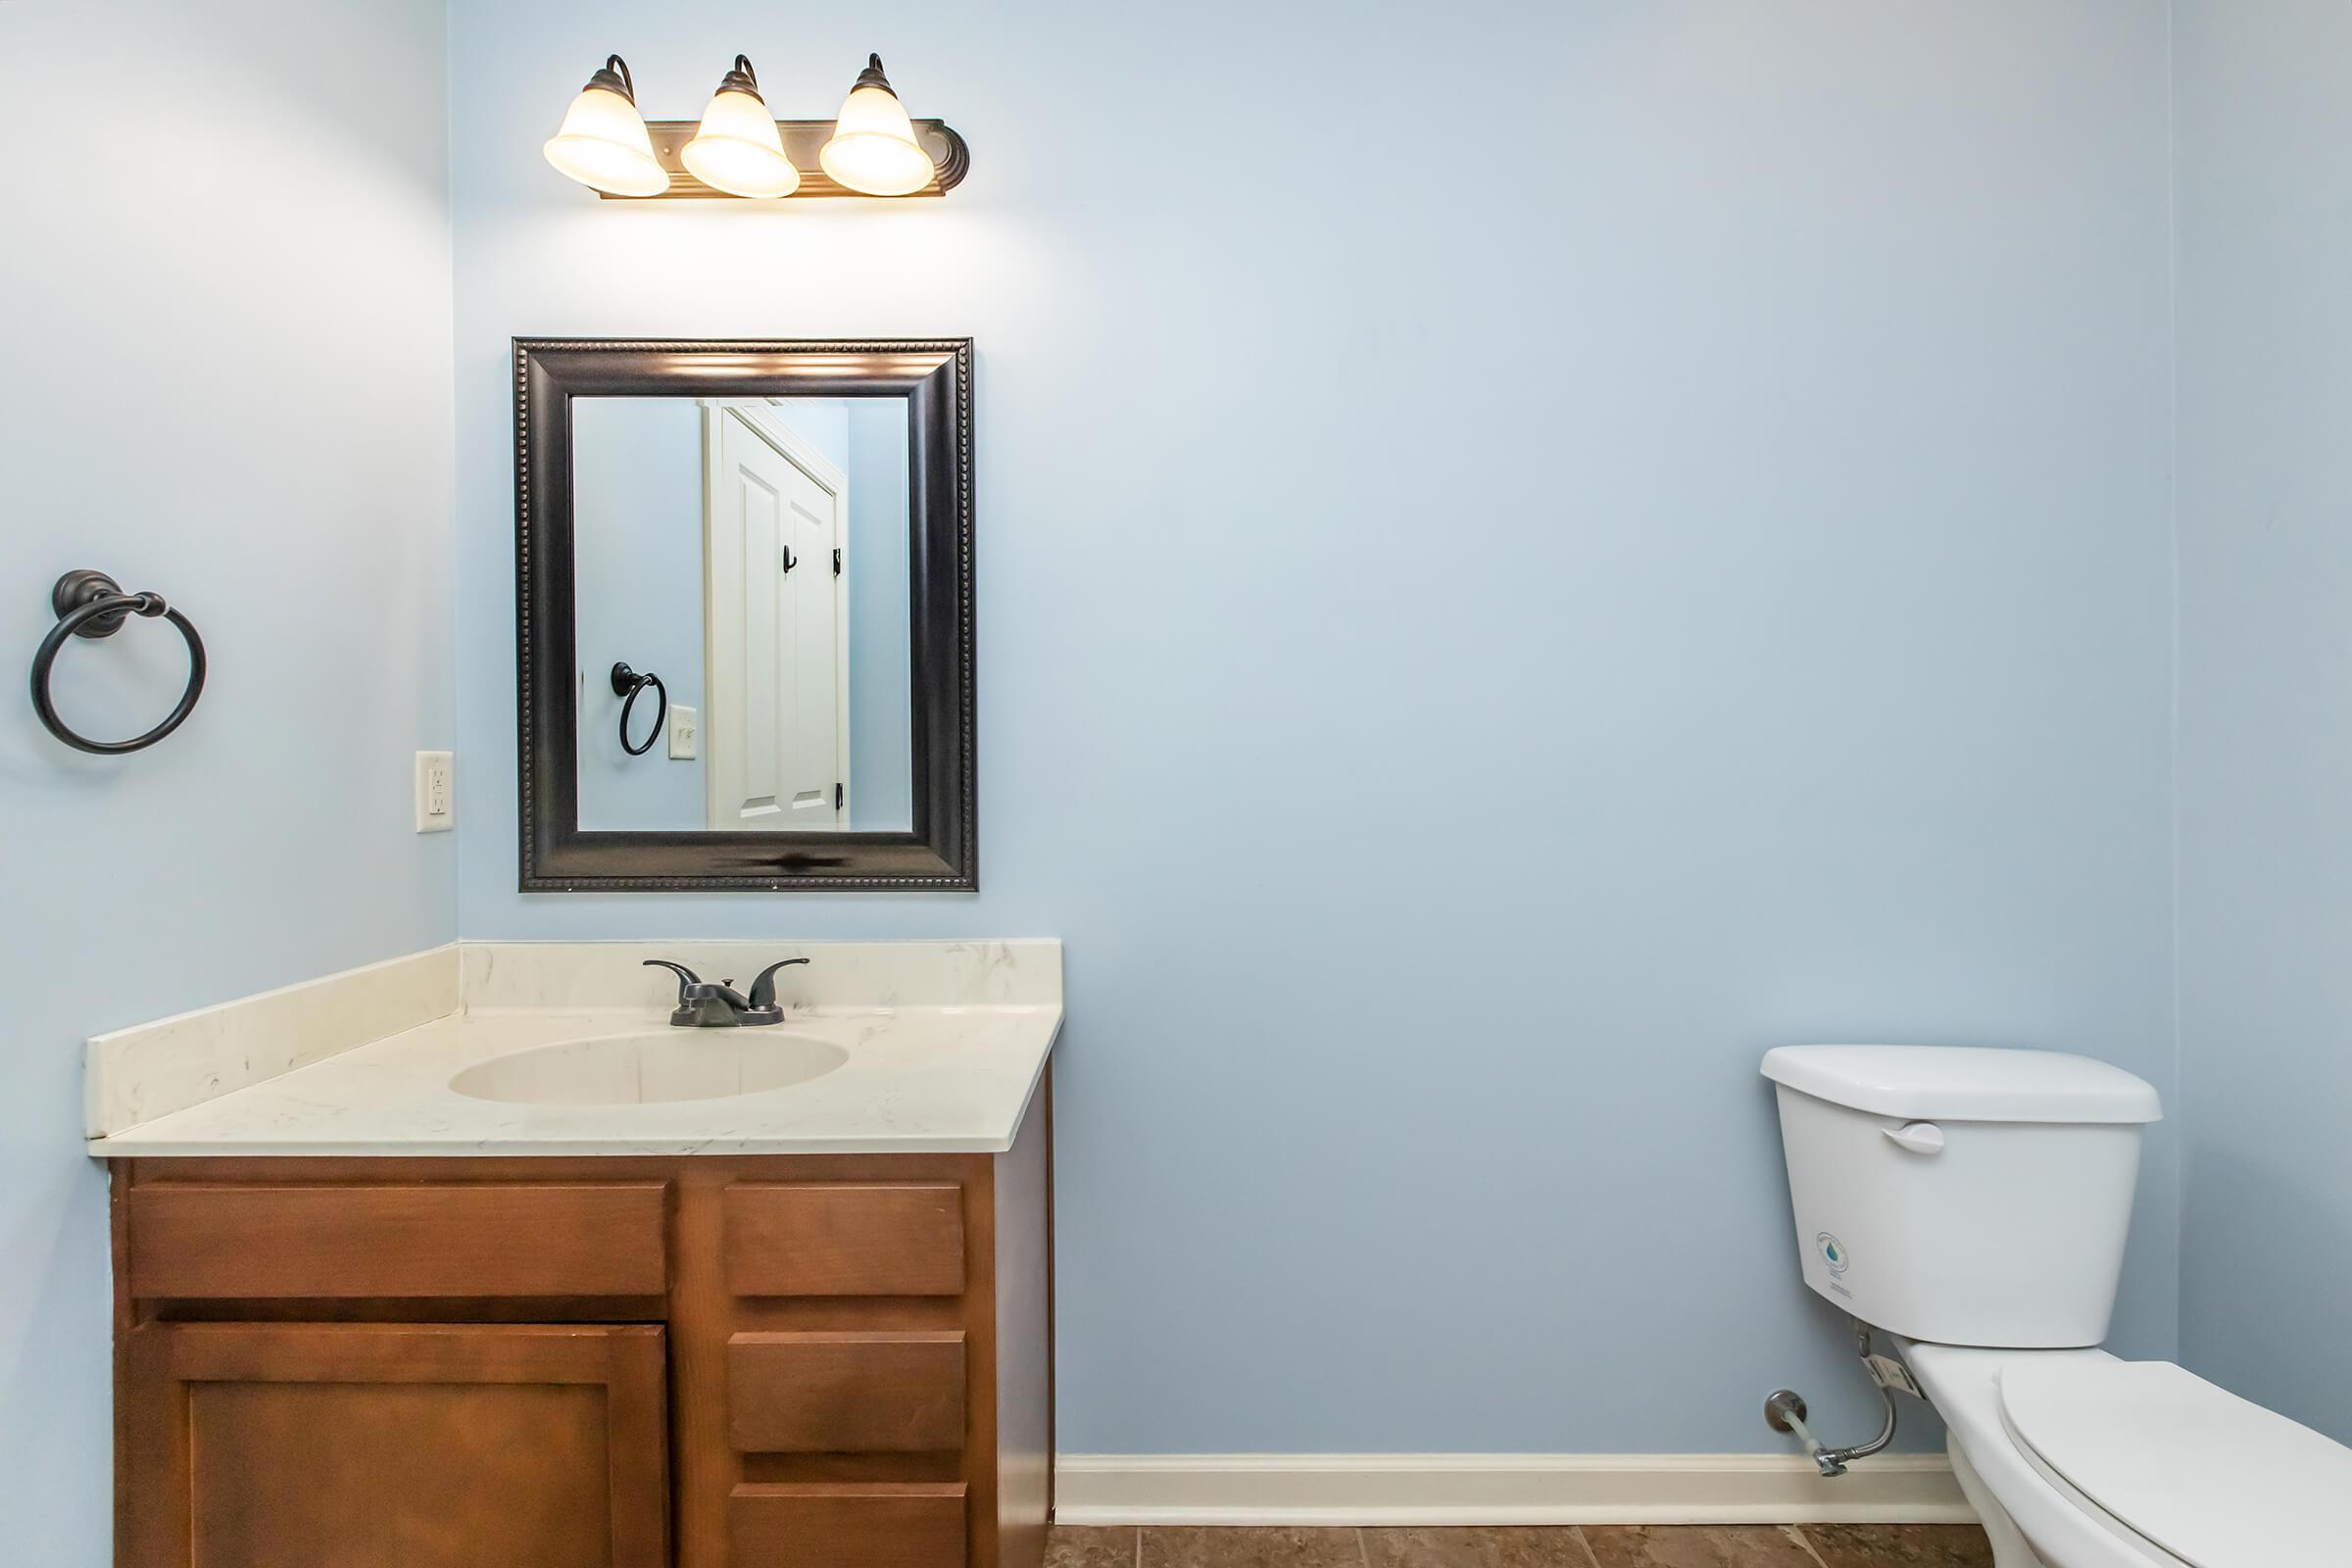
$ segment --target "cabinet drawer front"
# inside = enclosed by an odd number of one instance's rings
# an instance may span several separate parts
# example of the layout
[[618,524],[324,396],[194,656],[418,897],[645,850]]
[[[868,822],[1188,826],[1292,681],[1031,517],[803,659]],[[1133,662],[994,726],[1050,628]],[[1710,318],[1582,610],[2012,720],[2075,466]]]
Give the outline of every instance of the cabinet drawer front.
[[915,1484],[749,1484],[736,1487],[727,1504],[732,1568],[962,1568],[965,1563],[965,1486],[960,1483]]
[[965,1412],[965,1341],[961,1331],[929,1332],[798,1332],[735,1334],[728,1347],[730,1442],[739,1452],[940,1452],[963,1447]]
[[726,1271],[730,1291],[737,1296],[958,1296],[964,1286],[964,1249],[960,1187],[951,1182],[867,1184],[738,1183],[724,1193]]
[[130,1291],[135,1298],[656,1297],[666,1290],[663,1183],[579,1185],[474,1184],[293,1187],[164,1183],[132,1187],[126,1199]]

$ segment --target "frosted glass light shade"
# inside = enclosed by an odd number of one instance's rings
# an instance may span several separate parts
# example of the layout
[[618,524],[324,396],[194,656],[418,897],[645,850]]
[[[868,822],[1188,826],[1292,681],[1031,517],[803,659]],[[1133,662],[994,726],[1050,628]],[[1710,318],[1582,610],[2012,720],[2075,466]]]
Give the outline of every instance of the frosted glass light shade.
[[597,190],[624,196],[653,196],[667,189],[670,177],[656,159],[646,125],[621,78],[608,66],[573,100],[559,130],[543,147],[549,162],[564,174]]
[[933,162],[917,141],[908,116],[884,76],[878,55],[873,57],[843,104],[833,134],[820,151],[820,163],[826,174],[840,185],[871,196],[910,195],[930,184],[936,175]]
[[708,106],[695,135],[679,154],[687,170],[706,185],[739,197],[771,199],[789,196],[799,187],[801,175],[784,151],[778,127],[757,88],[748,61],[739,56],[736,70],[729,73]]

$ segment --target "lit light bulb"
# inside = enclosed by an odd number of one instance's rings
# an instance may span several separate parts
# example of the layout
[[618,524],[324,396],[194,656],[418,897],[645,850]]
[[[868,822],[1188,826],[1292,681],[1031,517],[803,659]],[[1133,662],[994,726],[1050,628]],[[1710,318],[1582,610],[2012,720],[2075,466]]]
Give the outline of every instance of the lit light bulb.
[[885,75],[878,55],[872,55],[844,103],[832,135],[820,152],[820,164],[828,176],[847,189],[877,196],[901,196],[923,190],[937,176],[932,161],[917,141],[909,118]]
[[742,198],[767,199],[786,197],[798,188],[802,176],[783,150],[779,129],[760,95],[751,62],[740,53],[710,102],[694,136],[679,154],[687,170],[708,186]]
[[632,197],[657,195],[668,188],[669,176],[655,157],[647,127],[636,106],[628,68],[620,57],[612,54],[573,100],[556,136],[543,145],[548,162],[567,176],[598,191]]

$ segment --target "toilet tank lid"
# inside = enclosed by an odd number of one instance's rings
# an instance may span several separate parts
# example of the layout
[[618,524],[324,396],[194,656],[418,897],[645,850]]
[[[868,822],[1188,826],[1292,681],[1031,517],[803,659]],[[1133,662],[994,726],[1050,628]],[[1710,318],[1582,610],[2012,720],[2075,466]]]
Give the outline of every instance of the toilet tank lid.
[[1866,1045],[1802,1045],[1774,1048],[1763,1057],[1762,1074],[1786,1087],[1837,1104],[1876,1114],[1916,1119],[2053,1123],[2148,1123],[2161,1119],[2161,1100],[2152,1085],[2118,1067],[2081,1055],[2026,1050],[1933,1046]]

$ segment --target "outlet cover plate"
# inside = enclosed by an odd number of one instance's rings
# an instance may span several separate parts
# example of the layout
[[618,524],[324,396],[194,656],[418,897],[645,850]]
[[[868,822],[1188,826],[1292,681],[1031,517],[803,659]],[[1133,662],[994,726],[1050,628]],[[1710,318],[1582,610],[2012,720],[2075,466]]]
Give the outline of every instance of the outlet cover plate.
[[415,830],[418,833],[450,832],[455,826],[454,768],[453,753],[445,751],[419,752],[415,756]]

